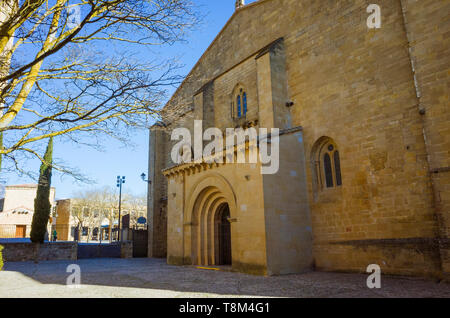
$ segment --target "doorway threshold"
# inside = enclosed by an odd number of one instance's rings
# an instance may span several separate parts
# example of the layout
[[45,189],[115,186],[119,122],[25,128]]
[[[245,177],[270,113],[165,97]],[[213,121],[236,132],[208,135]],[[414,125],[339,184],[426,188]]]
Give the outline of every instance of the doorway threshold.
[[230,265],[221,265],[219,266],[195,266],[196,269],[204,270],[219,271],[228,272],[232,272],[232,266]]

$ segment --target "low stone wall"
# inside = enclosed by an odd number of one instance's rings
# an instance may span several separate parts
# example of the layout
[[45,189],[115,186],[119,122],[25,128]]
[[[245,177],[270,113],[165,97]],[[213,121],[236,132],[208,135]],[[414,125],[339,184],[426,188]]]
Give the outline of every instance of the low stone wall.
[[105,245],[83,244],[79,246],[77,242],[50,242],[42,244],[38,246],[31,243],[22,243],[14,242],[0,243],[4,248],[2,252],[4,262],[36,261],[36,252],[38,261],[63,260],[73,260],[89,258],[133,258],[133,241],[124,241],[119,244]]
[[37,256],[37,261],[62,260],[77,260],[77,242],[62,242],[60,243],[56,242],[54,243],[46,243],[38,245],[31,243],[2,243],[4,250],[2,251],[3,255],[3,259],[5,263],[10,262],[35,261]]
[[111,244],[97,244],[79,243],[77,255],[78,255],[78,259],[107,258],[133,258],[133,245],[132,241],[124,241],[119,243],[115,242]]
[[394,275],[425,277],[439,279],[443,278],[441,267],[438,243],[436,239],[432,238],[407,238],[403,239],[381,239],[346,241],[342,242],[320,243],[315,244],[315,248],[314,252],[316,263],[316,269],[320,271],[341,272],[354,272],[365,273],[368,265],[373,264],[379,265],[383,274]]

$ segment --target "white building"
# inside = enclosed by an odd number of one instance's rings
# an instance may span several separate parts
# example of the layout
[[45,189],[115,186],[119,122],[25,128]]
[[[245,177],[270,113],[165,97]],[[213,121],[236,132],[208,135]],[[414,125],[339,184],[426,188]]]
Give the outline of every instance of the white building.
[[[37,185],[33,184],[27,184],[23,185],[13,185],[5,187],[5,195],[3,205],[3,209],[0,210],[0,238],[24,238],[30,236],[31,227],[34,210],[34,201],[36,197]],[[54,210],[55,204],[55,188],[52,187],[50,193],[50,201],[52,205],[52,211]]]

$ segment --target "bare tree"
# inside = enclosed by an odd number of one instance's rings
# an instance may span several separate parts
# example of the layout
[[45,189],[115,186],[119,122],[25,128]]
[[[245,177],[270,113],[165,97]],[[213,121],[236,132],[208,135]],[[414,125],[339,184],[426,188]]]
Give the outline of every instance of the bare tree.
[[97,190],[98,203],[101,208],[103,212],[103,218],[108,219],[109,223],[109,240],[112,241],[112,229],[114,226],[114,222],[119,219],[118,202],[118,195],[112,188],[108,187],[104,187],[103,189]]
[[[83,191],[75,194],[75,199],[73,199],[72,210],[72,215],[81,227],[87,227],[90,229],[97,227],[101,227],[103,220],[107,219],[109,224],[109,236],[110,242],[112,237],[112,230],[119,217],[118,208],[118,195],[114,188],[108,187],[103,188]],[[130,225],[136,225],[139,217],[146,216],[147,212],[146,201],[146,196],[139,196],[128,194],[124,194],[122,197],[122,216],[128,214],[130,215]]]
[[127,194],[124,197],[123,205],[124,207],[124,215],[129,213],[130,217],[130,225],[136,225],[139,218],[142,217],[147,217],[147,200],[146,196],[139,196]]
[[[0,18],[0,133],[3,137],[0,152],[6,169],[27,173],[23,166],[24,159],[33,158],[44,159],[39,155],[42,141],[50,137],[59,137],[66,141],[98,146],[100,136],[111,136],[125,141],[129,127],[145,127],[152,116],[157,116],[165,98],[165,86],[177,84],[181,79],[173,74],[177,65],[170,59],[148,63],[139,63],[139,54],[133,56],[132,52],[139,52],[141,47],[169,45],[183,39],[186,31],[198,22],[198,16],[192,3],[188,0],[0,0],[2,14]],[[55,169],[71,174],[77,178],[82,178],[80,174],[54,163]]]
[[89,242],[95,228],[101,229],[102,222],[106,217],[110,223],[110,230],[109,234],[111,238],[111,228],[112,228],[115,216],[111,194],[107,188],[100,190],[91,190],[81,191],[75,194],[75,198],[72,199],[71,210],[71,214],[77,222],[77,226],[82,229],[85,228],[87,231],[87,241]]
[[95,221],[94,213],[95,203],[92,199],[92,195],[88,193],[80,193],[76,199],[72,200],[71,209],[71,214],[77,222],[76,226],[77,226],[79,230],[83,231],[83,227],[88,229],[87,237],[87,241],[89,241],[89,234],[92,225]]

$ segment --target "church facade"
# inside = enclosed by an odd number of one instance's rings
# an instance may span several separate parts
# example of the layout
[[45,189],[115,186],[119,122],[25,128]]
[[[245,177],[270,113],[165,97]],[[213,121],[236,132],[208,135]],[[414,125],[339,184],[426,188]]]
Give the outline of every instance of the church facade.
[[[150,133],[148,212],[150,257],[167,257],[168,264],[209,266],[230,265],[237,271],[262,275],[279,275],[314,270],[364,272],[369,264],[378,264],[384,274],[448,277],[450,270],[450,114],[449,109],[450,23],[447,17],[450,7],[449,1],[379,0],[381,26],[372,29],[368,23],[370,1],[260,0],[246,5],[241,1],[236,1],[236,11],[161,112],[162,121],[152,127]],[[195,161],[174,163],[172,151],[177,142],[170,137],[176,128],[187,128],[193,137],[199,120],[204,130],[215,127],[226,135],[227,128],[278,129],[279,159],[276,173],[261,174],[265,162],[239,163]],[[259,149],[264,142],[233,148],[233,157],[241,151],[249,157],[254,146]]]

